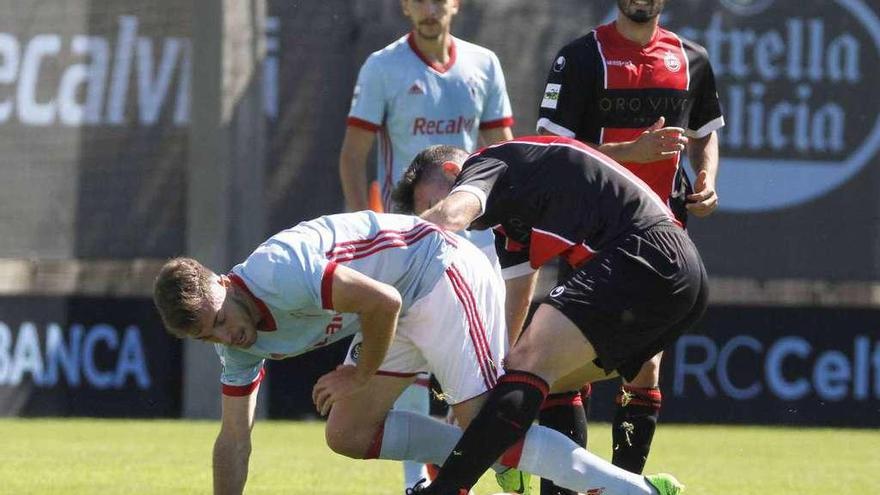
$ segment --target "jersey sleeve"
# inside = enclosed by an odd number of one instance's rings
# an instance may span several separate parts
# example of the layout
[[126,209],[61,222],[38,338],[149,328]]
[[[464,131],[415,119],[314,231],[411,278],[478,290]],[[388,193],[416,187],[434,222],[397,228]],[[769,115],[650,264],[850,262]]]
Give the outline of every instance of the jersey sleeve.
[[[233,273],[241,277],[251,291],[268,305],[286,312],[321,308],[327,310],[332,309],[332,279],[336,264],[314,248],[307,241],[288,238],[284,243],[275,242],[271,239],[257,248],[247,260],[233,269]],[[287,233],[290,237],[296,234]]]
[[506,87],[506,83],[500,62],[496,55],[492,52],[489,79],[489,84],[487,97],[480,120],[480,129],[487,129],[503,127],[510,127],[515,123],[512,114],[512,109]]
[[481,206],[481,214],[485,214],[490,205],[491,193],[493,188],[498,180],[507,171],[507,164],[495,158],[476,155],[467,160],[463,165],[461,173],[457,177],[450,194],[461,191],[469,192],[479,199]]
[[694,91],[694,102],[689,117],[688,130],[686,134],[690,137],[701,138],[707,136],[724,125],[724,121],[713,71],[707,55],[704,50],[701,50],[699,59],[701,64],[700,76]]
[[221,344],[215,344],[215,349],[220,359],[221,365],[221,389],[223,395],[237,397],[247,396],[254,392],[262,380],[265,374],[264,367],[264,359]]
[[347,120],[348,125],[358,127],[375,132],[380,128],[384,119],[386,98],[380,59],[374,54],[369,57],[361,67],[353,93],[350,111]]
[[557,135],[571,138],[575,138],[587,108],[589,94],[595,80],[595,64],[591,62],[588,49],[582,40],[579,44],[572,43],[563,48],[555,57],[548,72],[547,79],[539,109],[539,119],[536,126],[539,133],[543,129]]

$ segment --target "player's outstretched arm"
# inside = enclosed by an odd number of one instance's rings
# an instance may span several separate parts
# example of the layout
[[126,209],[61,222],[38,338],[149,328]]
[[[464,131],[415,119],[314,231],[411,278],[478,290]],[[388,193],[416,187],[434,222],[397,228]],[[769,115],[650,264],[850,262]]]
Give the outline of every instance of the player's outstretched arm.
[[378,370],[387,353],[396,332],[397,321],[402,304],[400,293],[392,286],[375,280],[345,266],[337,265],[332,275],[332,309],[342,312],[359,314],[363,339],[356,366],[341,366],[320,378],[313,389],[313,400],[320,415],[327,415],[335,402],[359,390]]
[[250,395],[241,397],[222,396],[222,411],[221,430],[215,442],[213,454],[213,469],[214,495],[241,495],[247,478],[249,458],[251,451],[251,432],[254,422],[254,416],[259,385]]
[[468,227],[472,221],[482,214],[482,206],[480,200],[475,194],[465,191],[458,191],[451,194],[421,215],[422,218],[438,225],[450,231],[459,231]]

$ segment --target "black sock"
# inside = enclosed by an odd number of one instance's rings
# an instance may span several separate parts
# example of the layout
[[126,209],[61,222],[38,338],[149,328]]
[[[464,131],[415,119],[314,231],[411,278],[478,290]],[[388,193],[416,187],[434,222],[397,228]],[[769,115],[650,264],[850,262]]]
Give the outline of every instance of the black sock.
[[[580,446],[586,447],[587,437],[587,422],[581,390],[549,395],[542,406],[539,415],[539,424],[563,433]],[[550,479],[540,479],[540,495],[578,495],[575,491],[556,486]],[[589,399],[589,391],[584,398]]]
[[460,440],[444,463],[438,475],[429,489],[429,493],[440,495],[458,495],[463,490],[467,491],[477,482],[480,477],[503,453],[523,436],[537,416],[541,405],[547,395],[549,387],[543,379],[530,373],[509,369],[499,380],[491,392],[485,404],[466,430]]
[[613,438],[613,452],[612,463],[621,468],[640,475],[644,468],[651,446],[661,405],[662,398],[659,388],[641,388],[624,385],[617,397],[618,408],[614,418],[612,434]]

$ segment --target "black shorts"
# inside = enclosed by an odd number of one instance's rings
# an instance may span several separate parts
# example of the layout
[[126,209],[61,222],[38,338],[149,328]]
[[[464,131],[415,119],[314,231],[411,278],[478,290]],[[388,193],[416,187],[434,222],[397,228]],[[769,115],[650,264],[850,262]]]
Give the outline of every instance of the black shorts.
[[613,247],[606,249],[575,271],[563,282],[552,290],[545,302],[559,310],[579,328],[597,352],[596,364],[609,373],[615,370],[627,380],[632,380],[645,362],[674,341],[701,318],[707,306],[708,292],[707,276],[699,254],[688,235],[679,227],[664,223],[642,231],[629,234]]

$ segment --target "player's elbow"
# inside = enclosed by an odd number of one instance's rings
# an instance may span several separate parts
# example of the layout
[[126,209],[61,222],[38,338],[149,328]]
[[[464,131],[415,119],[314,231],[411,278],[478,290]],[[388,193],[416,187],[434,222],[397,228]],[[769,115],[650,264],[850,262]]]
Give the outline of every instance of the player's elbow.
[[394,314],[399,313],[402,306],[402,297],[396,288],[383,283],[375,292],[373,297],[371,297],[365,312],[383,313],[387,314],[391,313]]
[[444,226],[445,229],[454,232],[458,232],[466,229],[470,225],[470,221],[468,217],[461,215],[450,217],[448,221]]
[[403,305],[403,299],[398,291],[392,286],[382,282],[377,281],[370,286],[369,292],[363,292],[357,301],[357,305],[356,312],[365,315],[383,313],[397,313]]
[[[353,310],[358,314],[363,321],[384,321],[390,318],[397,318],[402,307],[402,298],[399,292],[393,287],[389,285],[380,283],[375,287],[368,294],[364,294],[357,302],[357,308]],[[362,331],[367,331],[365,327]]]

